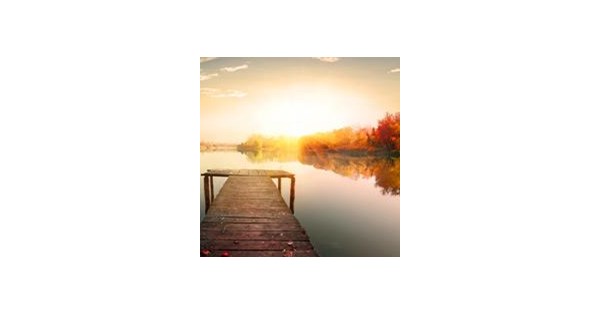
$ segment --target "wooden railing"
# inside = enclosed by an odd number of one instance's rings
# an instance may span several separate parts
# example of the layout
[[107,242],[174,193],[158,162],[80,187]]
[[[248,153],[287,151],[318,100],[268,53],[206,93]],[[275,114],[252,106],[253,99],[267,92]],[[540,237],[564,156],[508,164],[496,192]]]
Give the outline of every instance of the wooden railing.
[[289,206],[292,213],[294,213],[295,187],[295,175],[286,171],[274,170],[208,170],[200,175],[203,176],[204,184],[205,212],[207,212],[215,198],[213,177],[245,176],[268,176],[272,178],[277,178],[277,186],[280,193],[281,193],[281,178],[290,178],[291,181],[290,186]]

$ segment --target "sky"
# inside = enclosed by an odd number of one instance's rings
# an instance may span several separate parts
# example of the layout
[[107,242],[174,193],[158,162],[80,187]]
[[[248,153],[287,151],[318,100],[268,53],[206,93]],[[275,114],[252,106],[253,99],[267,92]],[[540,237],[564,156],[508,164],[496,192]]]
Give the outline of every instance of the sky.
[[246,58],[230,57],[224,58],[202,57],[200,63],[200,136],[202,142],[240,143],[246,140],[251,134],[297,136],[346,127],[373,127],[387,112],[392,113],[400,111],[400,58],[348,58],[326,57],[304,58]]

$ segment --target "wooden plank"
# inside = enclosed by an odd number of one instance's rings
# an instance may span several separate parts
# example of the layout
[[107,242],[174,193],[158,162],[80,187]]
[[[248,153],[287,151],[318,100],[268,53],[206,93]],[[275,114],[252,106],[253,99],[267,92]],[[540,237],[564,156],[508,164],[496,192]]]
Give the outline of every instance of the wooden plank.
[[257,223],[297,223],[296,219],[292,216],[268,217],[256,217],[234,216],[206,216],[202,223],[211,224],[217,223],[226,224],[231,224],[240,223],[244,224]]
[[[223,255],[225,251],[229,257],[286,257],[286,254],[282,251],[272,251],[256,250],[252,251],[236,250],[216,250],[211,252],[210,256],[218,257]],[[311,257],[315,256],[314,251],[310,250],[296,250],[287,253],[291,253],[287,257]]]
[[201,239],[202,240],[264,240],[297,241],[309,241],[308,237],[303,230],[302,232],[299,231],[227,231],[223,232],[214,230],[209,230],[200,233]]
[[[257,175],[248,175],[240,174],[224,173],[206,172],[201,174],[201,176],[209,175],[210,176],[219,177],[240,176],[259,176]],[[293,174],[272,174],[268,173],[263,176],[268,176],[272,178],[290,178],[294,176]]]
[[302,231],[302,230],[297,222],[289,221],[285,223],[249,223],[251,224],[236,222],[237,223],[223,222],[211,222],[213,223],[206,222],[202,227],[201,234],[205,231],[216,230],[239,231]]
[[214,173],[210,173],[204,172],[206,173],[202,173],[201,176],[205,176],[222,177],[228,177],[232,175],[230,174]]
[[206,242],[206,248],[210,250],[257,250],[278,251],[282,251],[283,249],[312,250],[313,248],[311,243],[307,241],[296,241],[292,242],[292,245],[288,245],[289,241],[253,240],[243,240],[237,241],[227,240],[213,240],[215,241]]
[[256,169],[210,169],[201,175],[226,176],[236,175],[251,176],[261,176],[263,175],[275,177],[286,177],[293,176],[293,174],[286,171],[280,170]]

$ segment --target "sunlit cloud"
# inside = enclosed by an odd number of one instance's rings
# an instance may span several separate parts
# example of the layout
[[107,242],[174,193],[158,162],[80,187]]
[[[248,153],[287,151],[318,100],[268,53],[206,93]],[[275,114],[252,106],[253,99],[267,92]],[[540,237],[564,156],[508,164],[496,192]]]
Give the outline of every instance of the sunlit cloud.
[[314,57],[312,58],[317,59],[324,62],[328,62],[331,63],[339,61],[339,58],[337,57]]
[[214,88],[201,88],[200,90],[201,94],[207,95],[211,97],[218,98],[234,97],[239,98],[245,97],[248,94],[242,91],[230,89],[223,90]]
[[201,73],[200,77],[200,81],[208,80],[210,79],[218,76],[218,73],[211,73],[213,74],[203,75]]
[[240,70],[247,69],[248,67],[248,65],[246,64],[235,67],[225,67],[220,69],[221,71],[226,72],[235,72]]
[[201,57],[200,59],[200,63],[202,63],[210,61],[215,59],[218,57]]
[[389,73],[395,73],[400,72],[400,68],[394,68],[396,69],[391,69],[391,70],[387,72]]

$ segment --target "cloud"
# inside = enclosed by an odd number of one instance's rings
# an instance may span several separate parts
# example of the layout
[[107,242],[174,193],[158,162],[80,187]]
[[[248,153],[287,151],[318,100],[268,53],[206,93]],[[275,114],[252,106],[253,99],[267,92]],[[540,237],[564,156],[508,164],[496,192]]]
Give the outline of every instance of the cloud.
[[216,93],[221,90],[214,88],[200,88],[201,95],[202,94],[210,95]]
[[200,81],[208,80],[210,79],[218,76],[218,73],[211,73],[213,74],[203,75],[201,73],[200,77]]
[[200,63],[202,63],[210,61],[215,59],[218,57],[200,57]]
[[207,95],[216,98],[220,98],[233,97],[240,98],[244,97],[248,94],[242,91],[230,89],[224,90],[213,88],[201,88],[200,90],[201,94]]
[[220,69],[221,71],[226,72],[235,72],[239,70],[247,69],[248,67],[248,65],[246,64],[241,65],[236,67],[225,67]]
[[312,58],[317,59],[324,62],[328,62],[331,63],[339,61],[339,58],[337,57],[314,57]]
[[389,73],[395,73],[400,72],[400,68],[394,68],[396,69],[391,69],[391,70],[387,72]]

